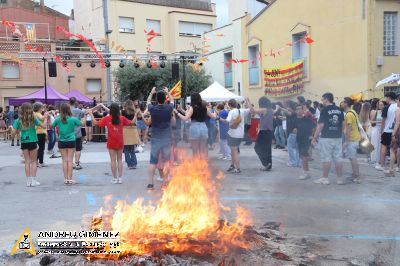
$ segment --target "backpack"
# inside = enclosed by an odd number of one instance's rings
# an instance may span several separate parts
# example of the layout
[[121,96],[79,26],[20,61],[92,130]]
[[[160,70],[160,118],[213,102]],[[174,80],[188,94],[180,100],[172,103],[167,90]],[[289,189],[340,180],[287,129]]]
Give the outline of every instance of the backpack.
[[240,124],[242,120],[240,112],[240,109],[238,109],[239,114],[238,115],[232,122],[230,125],[230,128],[233,129],[237,129]]

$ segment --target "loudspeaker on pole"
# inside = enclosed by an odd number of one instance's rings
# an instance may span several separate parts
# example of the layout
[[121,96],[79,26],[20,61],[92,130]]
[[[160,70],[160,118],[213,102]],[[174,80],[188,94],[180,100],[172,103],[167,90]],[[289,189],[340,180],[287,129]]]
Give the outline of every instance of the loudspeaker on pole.
[[179,63],[175,62],[173,63],[172,64],[172,79],[175,80],[179,80]]
[[48,65],[49,77],[57,77],[57,67],[56,62],[48,62]]

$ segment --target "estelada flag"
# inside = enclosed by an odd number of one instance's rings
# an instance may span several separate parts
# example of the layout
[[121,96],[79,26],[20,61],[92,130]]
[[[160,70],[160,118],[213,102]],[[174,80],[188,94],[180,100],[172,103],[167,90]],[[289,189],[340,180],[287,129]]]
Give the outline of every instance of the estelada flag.
[[182,85],[181,80],[177,82],[177,83],[170,91],[171,96],[175,99],[181,99],[182,89]]
[[36,41],[36,32],[35,25],[33,24],[25,24],[25,26],[26,36],[29,41]]

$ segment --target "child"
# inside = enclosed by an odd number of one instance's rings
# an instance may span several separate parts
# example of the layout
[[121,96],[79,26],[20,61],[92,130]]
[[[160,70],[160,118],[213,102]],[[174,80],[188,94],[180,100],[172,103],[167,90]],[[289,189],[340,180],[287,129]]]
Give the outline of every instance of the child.
[[59,140],[58,147],[61,153],[63,168],[64,180],[64,184],[67,185],[75,184],[75,180],[72,180],[73,164],[73,158],[75,151],[76,140],[75,133],[75,125],[80,127],[86,124],[86,118],[85,116],[81,122],[79,119],[72,116],[70,104],[64,103],[60,107],[60,116],[55,119],[51,127],[59,127]]
[[[123,116],[121,116],[119,105],[115,103],[112,103],[109,109],[102,105],[108,112],[109,110],[110,115],[105,117],[98,121],[95,120],[91,111],[88,112],[92,117],[93,124],[102,127],[107,127],[108,131],[107,148],[108,148],[111,161],[111,167],[113,176],[112,183],[115,184],[122,184],[122,155],[124,146],[123,137],[123,127],[133,125],[134,121],[129,120]],[[117,176],[117,164],[118,166],[118,179]]]
[[224,105],[220,103],[217,107],[218,114],[219,126],[220,137],[220,141],[221,159],[225,160],[226,161],[230,161],[231,159],[231,151],[229,145],[228,147],[227,139],[229,128],[229,123],[220,120],[221,118],[225,120],[228,116],[230,110],[226,110]]
[[309,150],[311,146],[311,142],[313,130],[315,126],[311,118],[305,116],[305,112],[302,105],[296,105],[296,112],[297,118],[295,122],[294,129],[297,133],[296,138],[298,149],[299,154],[302,162],[303,171],[303,175],[298,178],[301,180],[305,180],[311,177],[309,171],[309,167],[308,163],[310,158],[309,154]]
[[[46,124],[39,121],[34,115],[32,106],[30,103],[26,103],[21,106],[20,111],[19,118],[14,122],[12,134],[12,140],[19,130],[21,134],[21,149],[23,152],[25,167],[25,173],[27,180],[27,187],[33,187],[41,185],[36,179],[37,165],[37,161],[38,149],[37,144],[38,140],[35,126],[39,126],[44,129],[46,128]],[[47,118],[47,114],[45,114],[45,118]]]

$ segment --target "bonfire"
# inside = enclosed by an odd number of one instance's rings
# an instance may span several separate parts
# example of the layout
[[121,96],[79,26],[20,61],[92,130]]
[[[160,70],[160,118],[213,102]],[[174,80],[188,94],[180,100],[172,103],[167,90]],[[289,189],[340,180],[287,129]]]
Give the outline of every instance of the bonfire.
[[[171,178],[167,186],[163,188],[162,194],[159,200],[154,203],[150,202],[146,203],[144,199],[138,199],[130,204],[124,201],[117,201],[115,206],[110,206],[110,197],[106,199],[106,204],[93,219],[92,230],[111,230],[120,232],[121,253],[117,257],[132,255],[152,254],[158,252],[169,254],[212,255],[220,255],[239,249],[251,249],[251,242],[246,240],[246,229],[253,223],[248,211],[240,206],[236,206],[236,220],[228,223],[226,216],[232,216],[230,208],[223,206],[218,197],[217,181],[223,177],[222,173],[213,178],[207,161],[200,158],[192,158],[184,161],[178,166],[171,169]],[[91,255],[90,258],[104,258],[104,255]]]

